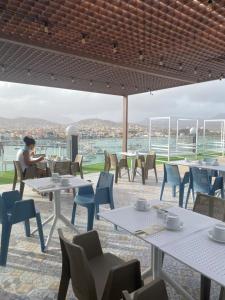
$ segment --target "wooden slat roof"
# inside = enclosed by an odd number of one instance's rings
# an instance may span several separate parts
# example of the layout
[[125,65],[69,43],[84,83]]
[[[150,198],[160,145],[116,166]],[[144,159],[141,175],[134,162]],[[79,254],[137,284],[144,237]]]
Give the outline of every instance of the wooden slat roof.
[[169,1],[151,0],[129,0],[125,1],[117,0],[106,1],[102,0],[10,0],[6,1],[0,0],[0,80],[96,92],[120,95],[126,95],[156,90],[222,78],[225,71],[225,0],[214,0],[212,4],[208,4],[208,0],[173,0]]

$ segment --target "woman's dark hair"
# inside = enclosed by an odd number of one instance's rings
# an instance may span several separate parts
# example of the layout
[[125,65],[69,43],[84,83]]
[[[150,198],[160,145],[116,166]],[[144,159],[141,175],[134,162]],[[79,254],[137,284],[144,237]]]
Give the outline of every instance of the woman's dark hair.
[[32,137],[26,136],[25,136],[23,140],[26,145],[26,146],[35,145],[35,141]]

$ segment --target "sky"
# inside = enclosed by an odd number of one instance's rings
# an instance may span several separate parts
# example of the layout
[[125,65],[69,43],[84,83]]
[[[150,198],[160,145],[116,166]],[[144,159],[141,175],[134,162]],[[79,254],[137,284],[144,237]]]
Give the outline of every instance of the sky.
[[[76,91],[19,84],[0,82],[0,117],[5,117],[14,118],[19,117],[42,118],[51,121],[68,124],[82,119],[91,118],[99,118],[107,120],[122,121],[122,97]],[[174,116],[182,118],[213,118],[222,114],[225,118],[225,80],[218,80],[210,82],[163,90],[153,92],[153,96],[149,93],[134,95],[129,97],[129,122],[140,122],[145,120],[149,117],[170,116]]]

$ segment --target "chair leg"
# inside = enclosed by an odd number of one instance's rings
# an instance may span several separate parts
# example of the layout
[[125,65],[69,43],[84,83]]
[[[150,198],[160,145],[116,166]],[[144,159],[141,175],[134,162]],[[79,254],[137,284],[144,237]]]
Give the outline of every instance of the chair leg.
[[145,185],[145,169],[143,168],[141,168],[142,182],[143,185]]
[[154,168],[155,177],[156,181],[156,183],[158,183],[158,179],[157,172],[156,168]]
[[208,300],[210,299],[210,295],[211,281],[210,279],[202,275],[201,276],[201,283],[200,300]]
[[165,185],[165,181],[163,180],[161,189],[160,198],[160,202],[162,199],[162,198],[164,190]]
[[83,171],[84,170],[80,169],[80,173],[81,179],[85,178],[83,176]]
[[95,212],[95,205],[93,204],[94,205],[89,205],[88,208],[88,220],[87,227],[87,231],[89,231],[93,229],[94,216]]
[[224,199],[224,188],[221,188],[221,198]]
[[174,197],[175,199],[176,195],[176,186],[174,186],[176,185],[172,186],[172,197]]
[[186,198],[185,209],[187,209],[188,202],[190,195],[190,191],[191,189],[189,185]]
[[95,203],[95,217],[98,221],[99,219],[99,215],[98,217],[99,209],[99,204],[97,203]]
[[115,173],[115,183],[118,183],[118,178],[119,172],[118,168],[116,168]]
[[41,248],[41,251],[44,252],[45,250],[45,246],[44,237],[42,224],[41,219],[40,213],[38,213],[40,212],[36,213],[36,219],[37,225],[39,236]]
[[15,190],[17,181],[17,177],[18,176],[14,175],[13,186],[12,185],[12,190]]
[[5,224],[2,224],[2,228],[1,245],[0,261],[0,265],[2,266],[6,266],[7,259],[8,253],[9,242],[10,238],[11,230],[11,224],[7,223],[3,223]]
[[179,207],[183,207],[183,203],[184,193],[184,186],[182,183],[179,187]]
[[29,219],[28,219],[24,221],[24,224],[26,237],[30,237],[30,224]]
[[75,222],[75,218],[77,205],[74,201],[73,206],[71,220],[71,222],[74,226]]
[[68,289],[70,278],[70,272],[69,267],[62,264],[62,268],[61,275],[60,283],[59,287],[57,300],[66,300],[66,297]]
[[23,198],[23,194],[25,185],[23,182],[20,182],[20,192],[21,200]]
[[49,192],[49,201],[52,201],[53,199],[53,192]]
[[128,179],[129,183],[131,181],[130,178],[130,174],[129,167],[127,167],[128,177]]

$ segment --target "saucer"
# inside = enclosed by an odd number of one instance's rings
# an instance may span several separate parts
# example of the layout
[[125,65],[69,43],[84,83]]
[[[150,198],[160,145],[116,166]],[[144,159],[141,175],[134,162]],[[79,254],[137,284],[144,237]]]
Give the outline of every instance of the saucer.
[[180,222],[180,225],[175,229],[168,228],[165,224],[165,228],[170,231],[179,231],[183,229],[183,222]]
[[225,243],[225,240],[221,240],[217,238],[215,238],[212,232],[212,230],[209,230],[208,233],[208,237],[213,241],[220,243]]
[[147,208],[146,206],[145,209],[139,209],[136,204],[135,202],[134,206],[135,210],[144,212],[149,211],[151,207],[150,208],[150,204]]

